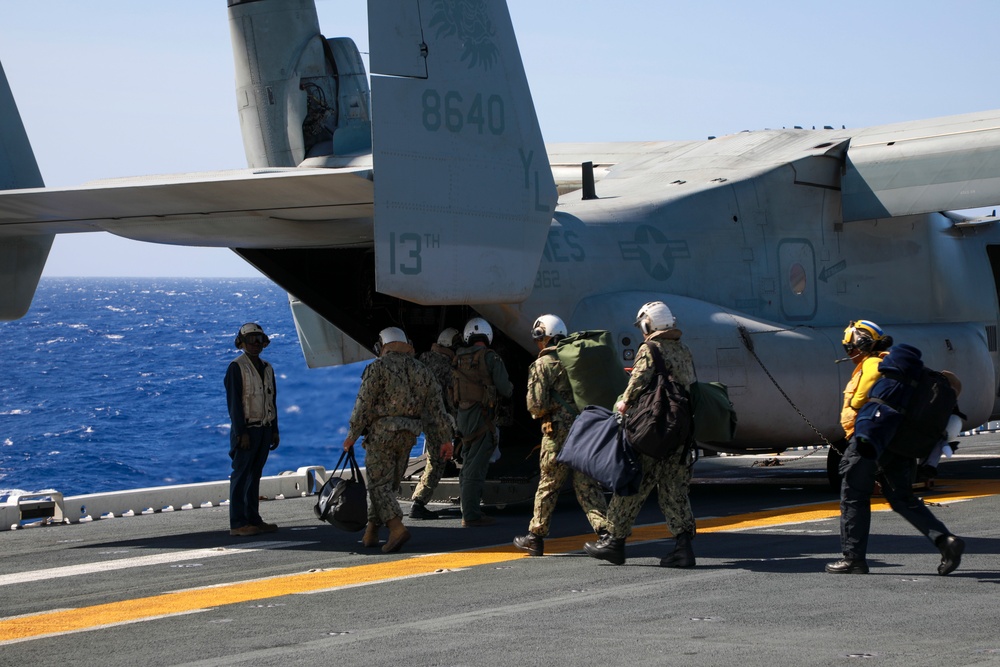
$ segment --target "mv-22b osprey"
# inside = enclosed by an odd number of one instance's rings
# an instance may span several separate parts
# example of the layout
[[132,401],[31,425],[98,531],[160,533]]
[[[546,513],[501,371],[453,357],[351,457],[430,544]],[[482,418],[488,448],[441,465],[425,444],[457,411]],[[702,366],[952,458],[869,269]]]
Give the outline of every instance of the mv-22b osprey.
[[660,298],[670,306],[694,355],[699,379],[726,383],[740,420],[732,451],[773,451],[842,438],[838,407],[852,364],[836,364],[848,320],[874,319],[897,341],[919,346],[929,367],[954,371],[964,383],[960,403],[971,427],[999,414],[997,345],[1000,233],[995,216],[972,218],[947,212],[1000,203],[1000,110],[854,130],[764,130],[701,141],[544,145],[506,5],[494,0],[369,0],[371,86],[353,40],[323,37],[312,0],[228,0],[236,74],[236,100],[250,169],[102,182],[45,190],[6,79],[0,77],[0,272],[0,318],[18,318],[28,309],[54,234],[102,230],[133,239],[179,245],[229,247],[289,292],[302,348],[310,365],[335,365],[370,358],[369,347],[382,327],[401,325],[422,350],[444,329],[478,313],[489,320],[519,389],[495,478],[529,474],[536,465],[515,450],[537,443],[538,431],[522,408],[525,371],[535,352],[530,326],[539,314],[558,313],[572,330],[611,329],[626,368],[642,340],[633,323],[640,305]]

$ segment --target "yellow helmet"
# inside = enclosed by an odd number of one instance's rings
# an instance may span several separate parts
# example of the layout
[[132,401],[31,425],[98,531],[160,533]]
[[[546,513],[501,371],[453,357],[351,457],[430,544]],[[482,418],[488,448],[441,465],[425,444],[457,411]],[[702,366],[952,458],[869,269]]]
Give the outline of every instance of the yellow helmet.
[[866,354],[870,354],[875,349],[877,344],[887,339],[881,327],[872,321],[866,320],[850,321],[844,332],[843,345],[846,351],[850,354],[855,348]]

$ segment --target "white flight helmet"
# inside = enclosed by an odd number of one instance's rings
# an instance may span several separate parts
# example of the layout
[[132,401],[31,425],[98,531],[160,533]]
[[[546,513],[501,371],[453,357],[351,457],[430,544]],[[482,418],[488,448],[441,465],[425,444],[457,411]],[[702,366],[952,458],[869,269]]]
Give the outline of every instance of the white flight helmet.
[[479,317],[469,319],[465,326],[463,335],[463,339],[466,344],[470,343],[474,337],[480,336],[486,338],[488,344],[492,344],[493,336],[492,328],[486,320]]
[[439,335],[437,341],[437,345],[451,349],[456,347],[460,333],[456,328],[450,327],[443,330]]
[[556,339],[566,337],[568,334],[567,328],[562,319],[555,315],[549,314],[538,317],[533,325],[531,334],[533,339],[537,341],[547,338],[552,338]]
[[654,301],[646,304],[638,311],[637,318],[634,324],[639,327],[643,334],[648,335],[654,332],[667,330],[675,328],[676,321],[670,309],[661,301]]
[[407,343],[409,342],[404,331],[397,327],[387,327],[380,332],[378,339],[373,348],[375,354],[380,356],[382,350],[386,344],[397,342]]
[[263,348],[269,345],[269,338],[259,324],[255,323],[246,323],[240,327],[233,343],[237,349],[243,349],[247,336],[254,334],[258,334],[263,337]]

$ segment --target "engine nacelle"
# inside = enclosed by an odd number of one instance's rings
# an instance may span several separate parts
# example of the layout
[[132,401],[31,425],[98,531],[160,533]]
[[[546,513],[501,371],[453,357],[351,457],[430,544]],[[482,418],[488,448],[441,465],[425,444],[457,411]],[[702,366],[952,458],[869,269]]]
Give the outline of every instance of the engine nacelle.
[[356,46],[350,38],[325,39],[320,32],[317,14],[312,0],[231,0],[229,8],[236,78],[237,103],[248,164],[251,168],[299,166],[306,159],[371,152],[370,93],[364,66]]

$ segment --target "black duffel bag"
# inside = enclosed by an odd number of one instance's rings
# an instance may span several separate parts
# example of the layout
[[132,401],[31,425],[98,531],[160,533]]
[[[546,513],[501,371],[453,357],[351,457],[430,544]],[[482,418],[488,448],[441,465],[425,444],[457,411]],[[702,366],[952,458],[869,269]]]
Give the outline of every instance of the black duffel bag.
[[638,492],[642,476],[642,470],[639,458],[624,439],[616,417],[611,411],[604,407],[591,405],[586,407],[574,422],[561,449],[557,455],[556,460],[594,479],[605,488],[619,495],[632,495]]
[[[330,478],[321,489],[314,510],[318,518],[346,531],[356,532],[365,528],[368,521],[367,489],[352,448],[342,454]],[[351,474],[351,478],[342,478],[337,472],[346,472],[349,464]]]

